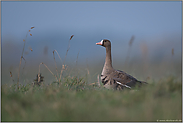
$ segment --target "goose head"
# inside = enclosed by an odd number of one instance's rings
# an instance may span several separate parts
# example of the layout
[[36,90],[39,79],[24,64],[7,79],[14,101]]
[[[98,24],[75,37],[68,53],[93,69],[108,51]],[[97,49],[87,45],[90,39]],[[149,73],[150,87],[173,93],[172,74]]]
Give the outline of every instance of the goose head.
[[104,47],[111,47],[111,42],[109,40],[105,39],[101,40],[100,42],[96,43],[96,45],[100,45]]

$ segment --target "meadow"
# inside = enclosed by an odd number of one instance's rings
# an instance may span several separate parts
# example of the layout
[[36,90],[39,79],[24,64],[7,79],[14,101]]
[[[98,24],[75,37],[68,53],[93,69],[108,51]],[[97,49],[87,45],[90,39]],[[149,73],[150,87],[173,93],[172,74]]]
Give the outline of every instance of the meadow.
[[8,85],[3,85],[1,89],[2,94],[1,101],[2,102],[1,115],[2,121],[66,121],[152,121],[154,122],[163,120],[170,121],[182,121],[182,84],[180,81],[176,81],[175,77],[171,76],[164,80],[162,80],[157,84],[152,83],[145,87],[138,90],[124,90],[122,91],[108,90],[102,87],[99,87],[97,84],[87,85],[84,78],[79,78],[77,76],[73,77],[65,77],[63,83],[59,84],[55,82],[49,85],[36,86],[34,87],[31,85],[21,85],[19,90],[16,90],[16,85],[6,86]]
[[[53,51],[54,71],[42,61],[37,67],[38,73],[32,73],[34,75],[42,73],[44,77],[42,82],[40,77],[33,82],[25,83],[27,82],[22,83],[21,75],[22,73],[23,62],[25,62],[24,55],[24,50],[27,36],[32,36],[31,30],[35,27],[31,27],[23,41],[24,43],[17,74],[17,81],[14,77],[14,73],[10,71],[10,78],[6,81],[11,81],[10,85],[5,82],[1,85],[1,122],[10,121],[24,122],[43,121],[60,121],[58,122],[69,121],[118,121],[122,122],[125,121],[140,121],[159,122],[163,121],[172,122],[182,122],[182,84],[180,62],[165,62],[166,60],[159,63],[151,63],[147,64],[141,63],[141,64],[137,61],[134,63],[127,58],[126,59],[129,67],[125,68],[127,65],[116,67],[118,68],[122,67],[131,74],[135,75],[138,79],[146,81],[150,84],[141,88],[136,88],[129,90],[130,89],[119,91],[105,89],[98,77],[102,68],[97,65],[91,65],[91,67],[81,67],[78,62],[78,55],[76,60],[76,64],[72,66],[70,65],[65,66],[67,57],[70,47],[70,42],[74,36],[72,35],[69,40],[66,53],[63,61],[58,63],[55,58],[56,54],[60,60],[61,59],[59,53],[55,50]],[[44,73],[46,70],[54,79],[54,81],[50,81],[46,83],[48,77]],[[151,69],[152,76],[148,77],[146,75],[148,69]],[[160,75],[157,79],[152,77],[156,75]],[[167,72],[167,68],[171,69],[171,72]],[[129,52],[132,41],[132,40],[129,44]],[[173,56],[173,49],[171,54]],[[131,54],[127,54],[128,57]],[[24,75],[25,78],[28,77]],[[133,69],[129,69],[133,67]]]

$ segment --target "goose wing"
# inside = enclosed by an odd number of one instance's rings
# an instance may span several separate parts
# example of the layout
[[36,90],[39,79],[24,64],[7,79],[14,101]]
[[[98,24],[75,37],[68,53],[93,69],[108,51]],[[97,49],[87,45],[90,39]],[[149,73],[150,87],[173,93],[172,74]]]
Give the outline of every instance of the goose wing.
[[128,88],[130,88],[136,85],[136,83],[141,83],[141,81],[139,81],[135,78],[132,76],[128,74],[123,71],[117,70],[115,70],[113,74],[113,80],[115,80],[117,84],[124,86]]

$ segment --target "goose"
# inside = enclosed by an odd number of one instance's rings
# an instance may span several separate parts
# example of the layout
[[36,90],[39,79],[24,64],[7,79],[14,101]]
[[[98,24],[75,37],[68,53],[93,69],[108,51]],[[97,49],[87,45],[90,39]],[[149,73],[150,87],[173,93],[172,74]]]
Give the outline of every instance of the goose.
[[139,87],[143,84],[147,84],[147,82],[137,80],[137,79],[130,75],[124,72],[125,71],[116,70],[112,67],[111,50],[111,43],[108,39],[104,39],[99,42],[95,44],[97,45],[100,45],[106,48],[106,55],[105,62],[101,75],[101,79],[104,86],[104,87],[109,89],[111,88],[117,90],[122,90],[126,88],[130,89],[136,86],[137,84]]

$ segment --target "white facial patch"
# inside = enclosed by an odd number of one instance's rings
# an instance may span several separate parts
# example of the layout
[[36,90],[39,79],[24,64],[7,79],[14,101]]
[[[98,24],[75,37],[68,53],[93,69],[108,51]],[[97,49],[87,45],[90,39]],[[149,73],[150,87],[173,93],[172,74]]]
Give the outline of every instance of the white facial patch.
[[103,44],[103,40],[101,40],[101,44]]

